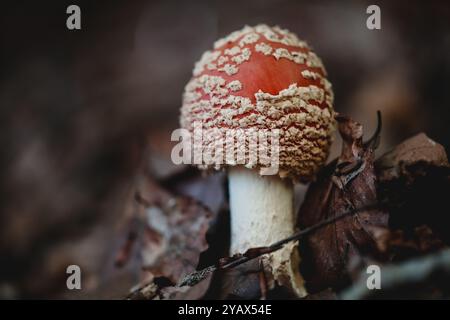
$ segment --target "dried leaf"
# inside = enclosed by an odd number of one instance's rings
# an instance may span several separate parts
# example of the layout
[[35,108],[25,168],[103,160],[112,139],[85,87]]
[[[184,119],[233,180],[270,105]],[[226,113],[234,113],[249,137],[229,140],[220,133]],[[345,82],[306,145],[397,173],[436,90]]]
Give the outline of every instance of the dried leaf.
[[[136,290],[133,299],[149,299],[169,297],[188,294],[192,296],[193,291],[183,288],[162,290],[177,284],[185,276],[195,271],[199,265],[201,255],[208,247],[206,235],[212,220],[217,216],[198,201],[188,196],[175,196],[163,188],[145,173],[138,177],[135,198],[131,206],[133,214],[129,214],[129,230],[127,238],[115,261],[118,266],[124,265],[137,247],[137,252],[140,257],[142,268],[141,283],[147,283]],[[206,276],[195,283],[205,285]]]
[[417,173],[418,164],[424,169],[428,167],[448,167],[449,165],[445,150],[442,145],[439,144],[432,140],[423,133],[421,133],[406,140],[385,154],[376,161],[376,167],[379,179],[382,183],[403,177],[407,177],[411,180],[414,180],[414,177]]
[[[361,125],[348,118],[338,116],[339,130],[343,140],[343,146],[341,156],[335,161],[329,164],[321,173],[316,182],[312,183],[308,191],[303,204],[300,209],[298,218],[300,230],[306,228],[328,218],[337,216],[347,211],[371,205],[378,203],[375,172],[373,167],[375,142],[378,138],[371,139],[372,143],[362,144],[363,131]],[[346,271],[346,267],[351,258],[375,247],[375,242],[371,233],[371,226],[386,227],[388,222],[388,214],[380,209],[373,209],[360,212],[355,215],[341,219],[316,231],[301,243],[302,272],[308,284],[308,289],[313,293],[329,287],[338,287],[343,285],[349,280]]]
[[206,208],[197,202],[190,198],[184,197],[172,198],[164,207],[152,206],[146,209],[147,224],[142,245],[142,253],[144,269],[150,272],[154,276],[165,276],[175,284],[184,276],[194,271],[198,265],[200,254],[207,249],[206,235],[212,216],[211,212]]
[[447,231],[450,227],[450,216],[446,214],[450,209],[450,203],[447,198],[450,193],[450,167],[445,150],[442,146],[421,133],[403,142],[376,161],[376,170],[379,177],[378,193],[381,200],[388,205],[390,214],[390,227],[395,230],[400,229],[409,234],[415,233],[414,229],[423,225],[427,225],[439,239],[450,245],[450,235]]

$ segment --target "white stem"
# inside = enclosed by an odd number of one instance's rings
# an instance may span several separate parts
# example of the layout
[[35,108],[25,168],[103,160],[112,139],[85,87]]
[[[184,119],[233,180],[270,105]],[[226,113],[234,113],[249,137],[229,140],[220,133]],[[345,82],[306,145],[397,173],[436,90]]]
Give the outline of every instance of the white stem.
[[[229,169],[229,185],[231,220],[231,239],[230,254],[245,252],[248,248],[266,246],[294,234],[295,218],[293,207],[293,186],[291,181],[282,179],[277,176],[260,176],[256,170],[234,167]],[[287,243],[282,249],[263,257],[265,271],[271,273],[272,279],[282,285],[289,286],[299,297],[306,296],[306,291],[303,284],[303,280],[299,272],[298,242]]]

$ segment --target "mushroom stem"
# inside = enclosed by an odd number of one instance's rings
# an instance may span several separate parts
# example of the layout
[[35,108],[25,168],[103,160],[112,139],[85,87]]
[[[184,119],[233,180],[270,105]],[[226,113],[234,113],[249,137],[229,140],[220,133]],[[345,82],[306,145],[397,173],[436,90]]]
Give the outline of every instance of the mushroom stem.
[[[261,176],[257,171],[244,168],[232,167],[228,172],[231,219],[231,239],[230,254],[242,253],[251,248],[271,245],[273,243],[294,234],[295,218],[293,207],[293,185],[291,181],[277,176]],[[297,296],[302,297],[306,295],[306,291],[304,287],[304,282],[299,272],[299,266],[300,258],[298,252],[298,242],[293,242],[274,252],[263,256],[264,270],[272,281],[268,284],[272,286],[277,282],[292,289]]]

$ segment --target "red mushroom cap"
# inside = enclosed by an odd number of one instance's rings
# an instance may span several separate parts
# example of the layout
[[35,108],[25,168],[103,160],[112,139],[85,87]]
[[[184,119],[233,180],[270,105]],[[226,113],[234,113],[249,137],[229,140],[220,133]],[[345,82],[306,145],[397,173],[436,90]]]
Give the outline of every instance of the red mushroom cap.
[[[320,59],[308,46],[305,42],[298,39],[296,35],[280,28],[258,25],[254,27],[247,26],[215,42],[213,51],[206,51],[195,66],[192,78],[186,86],[184,95],[180,121],[183,128],[193,130],[194,122],[201,121],[203,129],[217,128],[225,132],[230,129],[248,128],[263,129],[279,129],[280,136],[279,165],[279,176],[306,180],[311,178],[327,158],[334,124],[333,95],[330,82],[326,79],[326,71]],[[205,147],[215,142],[211,139],[203,142]],[[235,161],[224,160],[226,165],[236,165]],[[249,145],[247,140],[244,146],[237,146],[235,150]],[[211,165],[201,165],[202,169]],[[259,165],[246,164],[250,167]]]

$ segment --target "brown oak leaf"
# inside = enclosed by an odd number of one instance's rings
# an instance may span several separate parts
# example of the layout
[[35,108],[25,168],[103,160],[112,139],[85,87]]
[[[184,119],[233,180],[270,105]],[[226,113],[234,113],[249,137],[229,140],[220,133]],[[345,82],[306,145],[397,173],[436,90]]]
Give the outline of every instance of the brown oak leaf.
[[[311,184],[306,195],[305,200],[299,211],[298,222],[300,229],[306,228],[326,219],[337,216],[348,211],[375,205],[377,201],[376,177],[374,169],[374,151],[377,145],[379,130],[368,143],[363,143],[363,129],[360,124],[346,117],[339,116],[337,119],[340,133],[343,140],[343,145],[340,157],[322,170],[316,181]],[[348,262],[355,256],[363,253],[376,245],[371,232],[372,227],[383,228],[387,227],[388,221],[388,214],[381,209],[372,208],[338,220],[317,230],[301,243],[302,273],[307,281],[307,285],[310,292],[316,292],[330,287],[338,288],[346,284],[349,279],[346,270]]]

